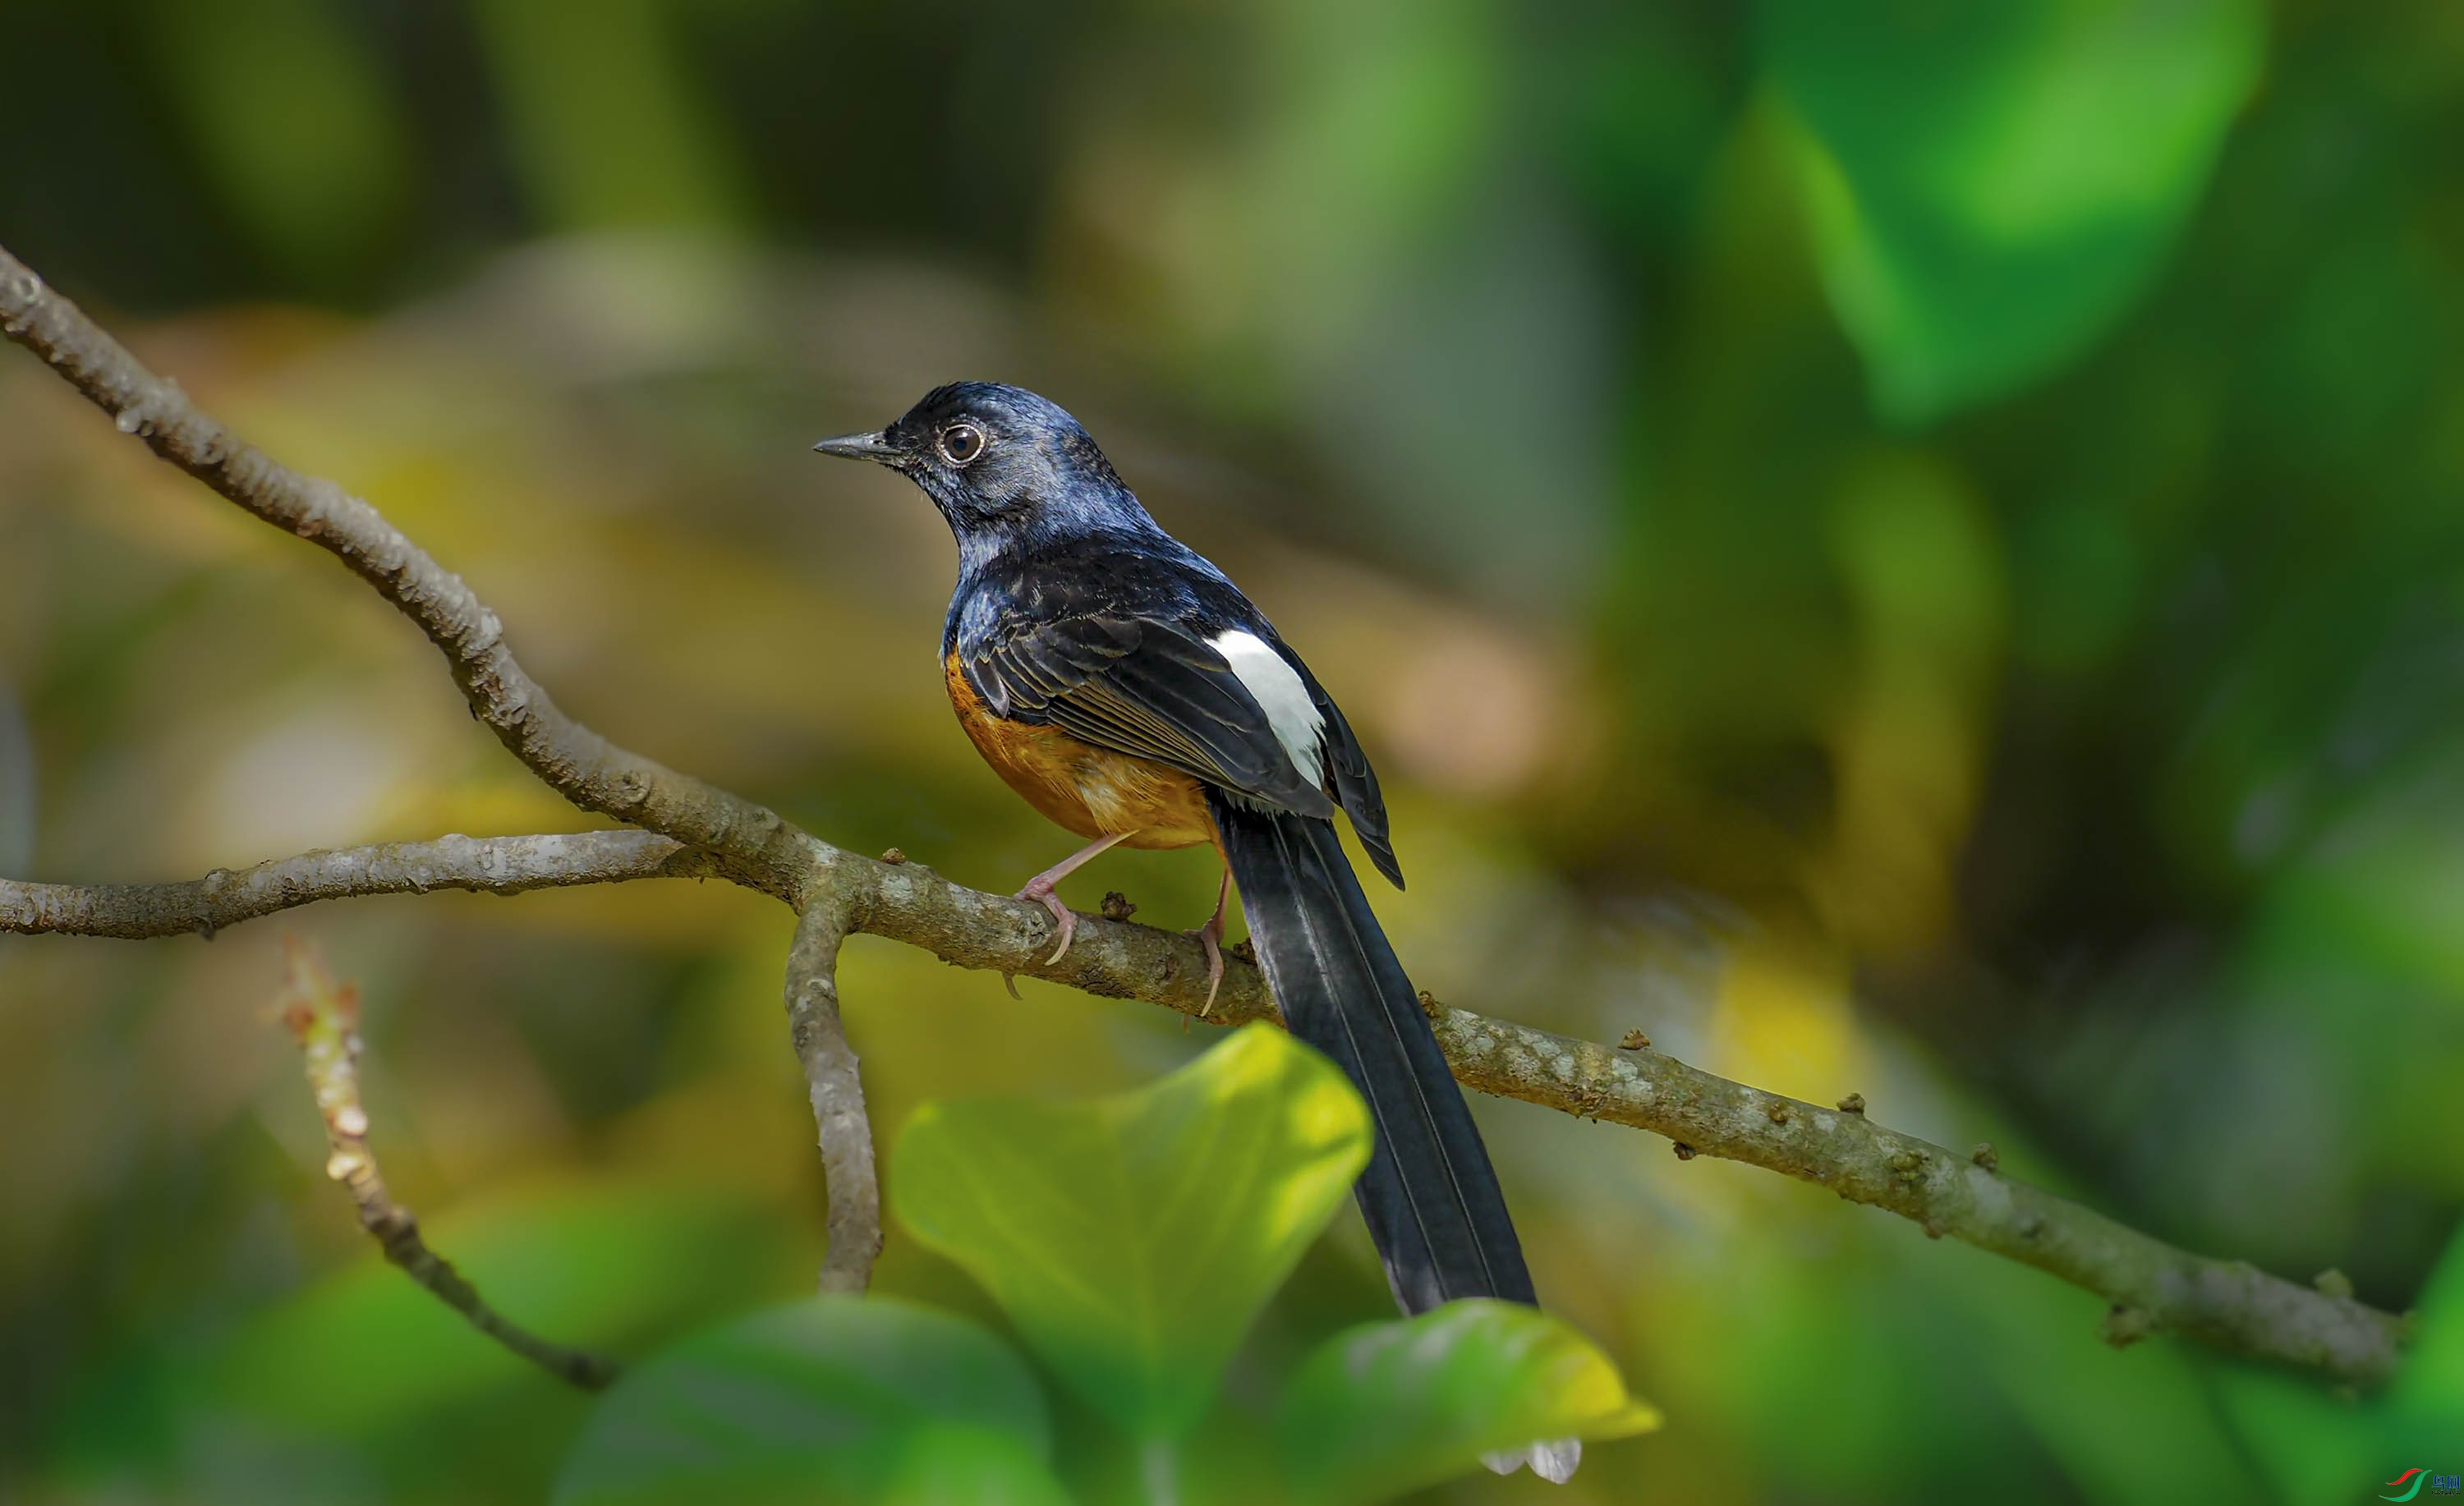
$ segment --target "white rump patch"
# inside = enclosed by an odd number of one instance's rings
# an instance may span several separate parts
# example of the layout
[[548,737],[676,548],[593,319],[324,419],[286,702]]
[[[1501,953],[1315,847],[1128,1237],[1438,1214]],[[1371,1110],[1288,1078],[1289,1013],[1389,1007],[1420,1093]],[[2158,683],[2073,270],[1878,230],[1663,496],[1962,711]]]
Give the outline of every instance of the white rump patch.
[[1313,788],[1322,786],[1324,776],[1323,743],[1324,719],[1298,672],[1270,645],[1252,633],[1235,629],[1214,638],[1210,644],[1227,662],[1233,673],[1266,715],[1268,726],[1306,781]]

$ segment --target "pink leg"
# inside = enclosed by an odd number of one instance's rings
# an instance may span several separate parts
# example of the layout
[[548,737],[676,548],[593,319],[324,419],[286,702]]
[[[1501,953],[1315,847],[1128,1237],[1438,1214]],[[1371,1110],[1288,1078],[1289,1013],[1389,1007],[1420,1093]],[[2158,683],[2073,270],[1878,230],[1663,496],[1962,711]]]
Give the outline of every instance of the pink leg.
[[1095,841],[1033,878],[1017,893],[1016,898],[1042,904],[1054,918],[1060,944],[1045,965],[1058,962],[1067,951],[1074,936],[1077,916],[1053,892],[1059,881],[1134,833],[1122,831]]
[[1194,931],[1184,932],[1201,940],[1209,965],[1209,987],[1206,1004],[1201,1010],[1201,1018],[1211,1013],[1224,971],[1221,942],[1224,927],[1224,916],[1231,878],[1227,863],[1219,887],[1218,903],[1208,922]]

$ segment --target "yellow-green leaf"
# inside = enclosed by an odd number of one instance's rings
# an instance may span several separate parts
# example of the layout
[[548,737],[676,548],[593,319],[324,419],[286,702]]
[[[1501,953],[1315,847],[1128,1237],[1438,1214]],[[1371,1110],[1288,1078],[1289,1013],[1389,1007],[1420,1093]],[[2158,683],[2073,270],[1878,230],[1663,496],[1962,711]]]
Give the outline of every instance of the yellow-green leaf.
[[1137,1092],[1084,1102],[1000,1099],[926,1106],[910,1122],[892,1152],[891,1184],[896,1214],[919,1240],[964,1267],[1003,1307],[1025,1340],[1064,1382],[1122,1429],[1142,1439],[1179,1436],[1201,1416],[1249,1323],[1331,1214],[1366,1160],[1371,1129],[1358,1095],[1327,1059],[1270,1027],[1252,1024],[1184,1068]]
[[1557,1440],[1616,1438],[1656,1429],[1661,1419],[1652,1408],[1630,1396],[1614,1364],[1583,1335],[1555,1318],[1524,1304],[1484,1299],[1453,1302],[1413,1319],[1365,1325],[1336,1336],[1307,1360],[1282,1399],[1277,1431],[1287,1471],[1304,1499],[1328,1505],[1385,1499],[1470,1471],[1486,1455],[1520,1452],[1531,1445]]

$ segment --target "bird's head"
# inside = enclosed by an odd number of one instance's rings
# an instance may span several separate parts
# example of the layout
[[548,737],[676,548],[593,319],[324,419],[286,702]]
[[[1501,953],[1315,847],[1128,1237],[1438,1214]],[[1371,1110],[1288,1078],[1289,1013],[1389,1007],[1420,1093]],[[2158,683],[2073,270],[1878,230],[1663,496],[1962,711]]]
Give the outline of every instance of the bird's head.
[[980,535],[1015,534],[1040,528],[1102,525],[1108,522],[1147,521],[1145,513],[1084,427],[1062,407],[1024,388],[974,381],[935,388],[900,418],[880,430],[825,440],[813,447],[821,453],[879,463],[913,479],[935,504],[963,543]]

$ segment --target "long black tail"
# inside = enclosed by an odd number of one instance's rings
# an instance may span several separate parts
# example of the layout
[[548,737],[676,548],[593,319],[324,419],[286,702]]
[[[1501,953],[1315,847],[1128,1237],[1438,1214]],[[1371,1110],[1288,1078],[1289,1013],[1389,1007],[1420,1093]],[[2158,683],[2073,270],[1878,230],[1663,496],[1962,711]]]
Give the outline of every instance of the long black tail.
[[1331,1057],[1368,1100],[1376,1134],[1372,1158],[1355,1186],[1356,1197],[1399,1304],[1411,1314],[1466,1296],[1535,1300],[1521,1249],[1484,1145],[1415,992],[1374,915],[1331,821],[1292,814],[1265,812],[1210,795],[1255,949],[1292,1034]]

